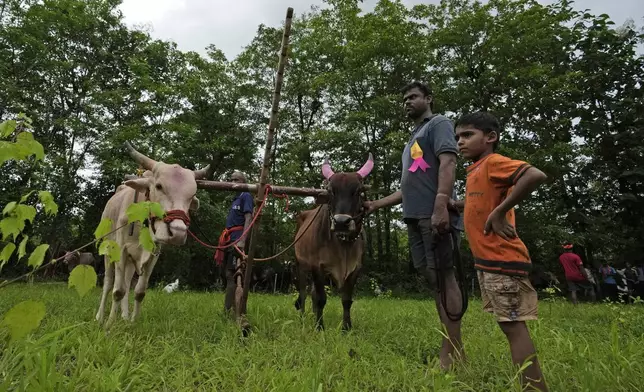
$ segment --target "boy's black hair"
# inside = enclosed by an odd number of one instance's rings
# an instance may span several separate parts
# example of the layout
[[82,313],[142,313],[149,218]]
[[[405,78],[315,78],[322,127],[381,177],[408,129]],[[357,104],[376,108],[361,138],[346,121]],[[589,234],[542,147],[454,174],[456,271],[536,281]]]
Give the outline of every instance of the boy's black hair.
[[[433,92],[431,87],[427,84],[418,81],[414,81],[409,83],[402,88],[400,92],[403,95],[411,89],[418,88],[425,97],[429,96],[433,96]],[[434,105],[433,98],[429,105],[431,110],[433,111]]]
[[499,121],[492,113],[485,111],[479,111],[463,115],[455,122],[455,127],[471,126],[476,129],[481,130],[484,134],[488,134],[494,131],[497,135],[497,139],[493,146],[494,151],[497,151],[500,141],[500,137],[501,127]]

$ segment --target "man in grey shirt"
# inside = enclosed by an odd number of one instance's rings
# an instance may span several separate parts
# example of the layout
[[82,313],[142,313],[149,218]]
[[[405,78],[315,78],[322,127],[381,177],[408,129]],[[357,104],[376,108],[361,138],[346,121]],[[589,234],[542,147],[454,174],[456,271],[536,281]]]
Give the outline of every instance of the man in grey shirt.
[[452,255],[453,248],[458,246],[459,231],[463,230],[462,220],[458,213],[447,209],[450,199],[457,199],[454,190],[456,160],[458,151],[452,122],[444,116],[433,114],[433,99],[431,89],[423,83],[413,82],[403,88],[403,102],[407,116],[414,122],[414,127],[402,156],[402,167],[401,190],[381,199],[365,203],[367,214],[384,207],[388,207],[402,203],[404,221],[407,225],[411,255],[416,269],[429,281],[441,321],[446,327],[449,339],[444,338],[440,354],[441,368],[448,369],[455,360],[463,359],[464,355],[461,338],[461,322],[451,320],[443,308],[437,286],[442,280],[437,274],[437,270],[444,276],[444,287],[439,287],[445,294],[447,309],[451,316],[461,312],[462,298],[455,276]]

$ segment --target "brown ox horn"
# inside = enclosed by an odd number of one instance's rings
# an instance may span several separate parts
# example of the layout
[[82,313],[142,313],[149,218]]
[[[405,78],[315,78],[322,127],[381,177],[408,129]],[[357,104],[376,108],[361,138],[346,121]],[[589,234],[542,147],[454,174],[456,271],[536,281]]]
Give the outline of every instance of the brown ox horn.
[[131,144],[128,141],[124,142],[124,146],[127,150],[130,156],[146,170],[153,170],[154,166],[158,162],[142,154],[133,148]]
[[324,177],[328,180],[334,175],[334,173],[329,162],[328,157],[325,157],[325,159],[321,169],[322,169],[322,173]]
[[374,166],[373,158],[371,153],[369,153],[368,159],[366,163],[357,171],[357,174],[361,176],[360,177],[364,178],[368,176],[372,170]]
[[209,163],[207,166],[201,169],[197,170],[194,171],[195,179],[209,179],[212,175],[214,171],[213,168],[212,170]]

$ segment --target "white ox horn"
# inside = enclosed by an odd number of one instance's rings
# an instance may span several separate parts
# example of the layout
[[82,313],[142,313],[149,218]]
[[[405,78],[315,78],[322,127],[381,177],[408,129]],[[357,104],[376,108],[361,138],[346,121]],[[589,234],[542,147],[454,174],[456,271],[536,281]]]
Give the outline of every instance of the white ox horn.
[[146,170],[153,170],[154,166],[158,162],[146,156],[134,149],[128,141],[124,142],[124,146],[127,150],[130,156]]
[[324,177],[328,180],[334,175],[334,173],[329,162],[328,157],[325,159],[321,169],[322,169],[322,173]]
[[209,163],[207,166],[201,169],[197,170],[194,171],[195,179],[199,180],[200,179],[209,179],[212,175],[214,171],[213,168],[212,170]]
[[372,170],[374,166],[373,157],[371,153],[369,153],[368,159],[366,163],[357,171],[357,174],[362,178],[364,178],[368,176]]

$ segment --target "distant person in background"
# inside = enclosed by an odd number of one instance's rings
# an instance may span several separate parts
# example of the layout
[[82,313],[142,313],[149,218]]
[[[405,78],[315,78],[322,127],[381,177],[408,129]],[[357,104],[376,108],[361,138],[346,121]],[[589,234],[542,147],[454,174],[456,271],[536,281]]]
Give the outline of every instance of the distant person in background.
[[636,268],[629,262],[627,262],[626,267],[624,273],[627,283],[628,287],[629,295],[634,296],[636,295],[636,292],[638,280],[638,273]]
[[615,277],[617,273],[615,269],[606,262],[600,267],[599,271],[602,277],[602,292],[604,293],[604,297],[608,298],[612,301],[616,302],[618,298],[618,294],[617,283]]
[[576,305],[578,301],[577,298],[577,293],[580,289],[584,290],[585,294],[590,293],[593,303],[596,299],[596,297],[593,285],[590,278],[587,273],[586,269],[584,267],[581,259],[577,254],[573,253],[573,244],[567,244],[563,246],[565,252],[560,255],[559,260],[564,270],[568,288],[571,294],[571,302]]
[[[244,250],[247,233],[252,218],[253,208],[254,208],[252,195],[247,192],[240,192],[233,197],[231,206],[228,214],[226,220],[225,228],[220,235],[218,246],[225,246],[235,241],[244,235],[236,245],[239,249]],[[237,265],[236,260],[238,256],[234,247],[230,247],[224,250],[217,250],[215,254],[215,259],[218,265],[223,265],[225,269],[226,281],[226,291],[224,303],[224,310],[227,312],[232,309],[236,285],[234,280],[234,276]],[[242,183],[247,183],[246,175],[238,171],[234,171],[230,178],[229,182]]]
[[636,267],[637,273],[637,278],[636,295],[640,297],[640,299],[644,300],[644,263],[641,262],[637,268]]

